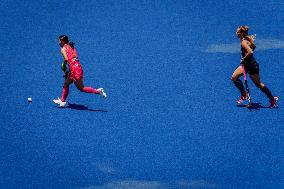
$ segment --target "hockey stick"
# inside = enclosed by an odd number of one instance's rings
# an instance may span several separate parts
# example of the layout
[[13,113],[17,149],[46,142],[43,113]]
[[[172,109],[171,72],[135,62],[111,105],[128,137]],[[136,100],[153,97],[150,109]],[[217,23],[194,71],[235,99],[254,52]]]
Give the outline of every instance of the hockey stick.
[[249,102],[247,106],[248,107],[252,106],[251,105],[251,98],[248,85],[247,81],[246,72],[244,66],[244,64],[242,64],[242,66],[244,78],[245,83],[246,91],[247,98]]

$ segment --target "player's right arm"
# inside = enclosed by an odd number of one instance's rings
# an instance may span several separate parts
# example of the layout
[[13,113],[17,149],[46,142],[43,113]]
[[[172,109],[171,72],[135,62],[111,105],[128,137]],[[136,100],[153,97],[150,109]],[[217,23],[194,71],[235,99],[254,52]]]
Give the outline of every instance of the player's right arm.
[[253,57],[253,51],[249,45],[247,40],[243,40],[241,43],[242,47],[245,49],[246,53],[244,57],[243,56],[241,61],[245,61],[248,57],[249,58]]
[[66,50],[63,46],[63,48],[61,48],[61,54],[63,55],[64,61],[65,62],[67,63],[68,61],[67,52],[66,54]]
[[68,61],[67,52],[66,54],[66,50],[63,46],[63,48],[61,48],[61,54],[63,55],[64,61],[61,65],[61,68],[64,73],[64,77],[66,78],[67,77],[69,73],[67,69],[67,65],[66,67]]

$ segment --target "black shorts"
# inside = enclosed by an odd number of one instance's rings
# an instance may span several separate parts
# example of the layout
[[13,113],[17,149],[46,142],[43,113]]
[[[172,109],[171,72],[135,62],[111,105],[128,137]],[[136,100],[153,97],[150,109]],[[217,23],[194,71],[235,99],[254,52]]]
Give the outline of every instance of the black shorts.
[[259,65],[254,58],[249,61],[244,63],[244,67],[247,73],[251,75],[255,74],[259,74]]

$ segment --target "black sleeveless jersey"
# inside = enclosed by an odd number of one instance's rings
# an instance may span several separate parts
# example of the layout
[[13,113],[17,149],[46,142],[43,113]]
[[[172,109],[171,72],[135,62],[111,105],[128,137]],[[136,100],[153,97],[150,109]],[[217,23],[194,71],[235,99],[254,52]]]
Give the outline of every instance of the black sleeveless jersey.
[[[253,56],[249,58],[246,58],[243,63],[246,71],[247,71],[252,74],[256,73],[257,75],[259,72],[259,65],[256,61],[254,57]],[[255,50],[256,46],[254,43],[253,44],[247,36],[246,38],[244,39],[250,42],[251,42],[250,47],[252,50],[253,51]],[[241,45],[242,56],[243,58],[246,54],[246,51]]]

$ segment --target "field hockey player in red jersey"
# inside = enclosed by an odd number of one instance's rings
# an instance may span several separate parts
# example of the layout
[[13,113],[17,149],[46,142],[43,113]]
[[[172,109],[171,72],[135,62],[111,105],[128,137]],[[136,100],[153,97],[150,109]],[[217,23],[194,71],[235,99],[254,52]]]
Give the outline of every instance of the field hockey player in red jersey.
[[[64,60],[63,64],[61,65],[61,69],[64,71],[65,75],[65,80],[62,92],[61,98],[55,99],[54,98],[53,102],[63,108],[66,104],[66,100],[69,92],[69,85],[73,83],[74,83],[78,90],[82,92],[89,93],[98,94],[105,98],[107,97],[106,93],[105,93],[103,88],[99,88],[97,89],[90,87],[88,87],[84,86],[83,81],[83,70],[78,58],[77,52],[74,46],[74,43],[70,42],[69,41],[68,36],[64,35],[60,35],[62,36],[59,36],[59,44],[61,48],[61,52],[63,56]],[[69,71],[67,71],[67,66],[65,65],[68,65],[69,69]]]

